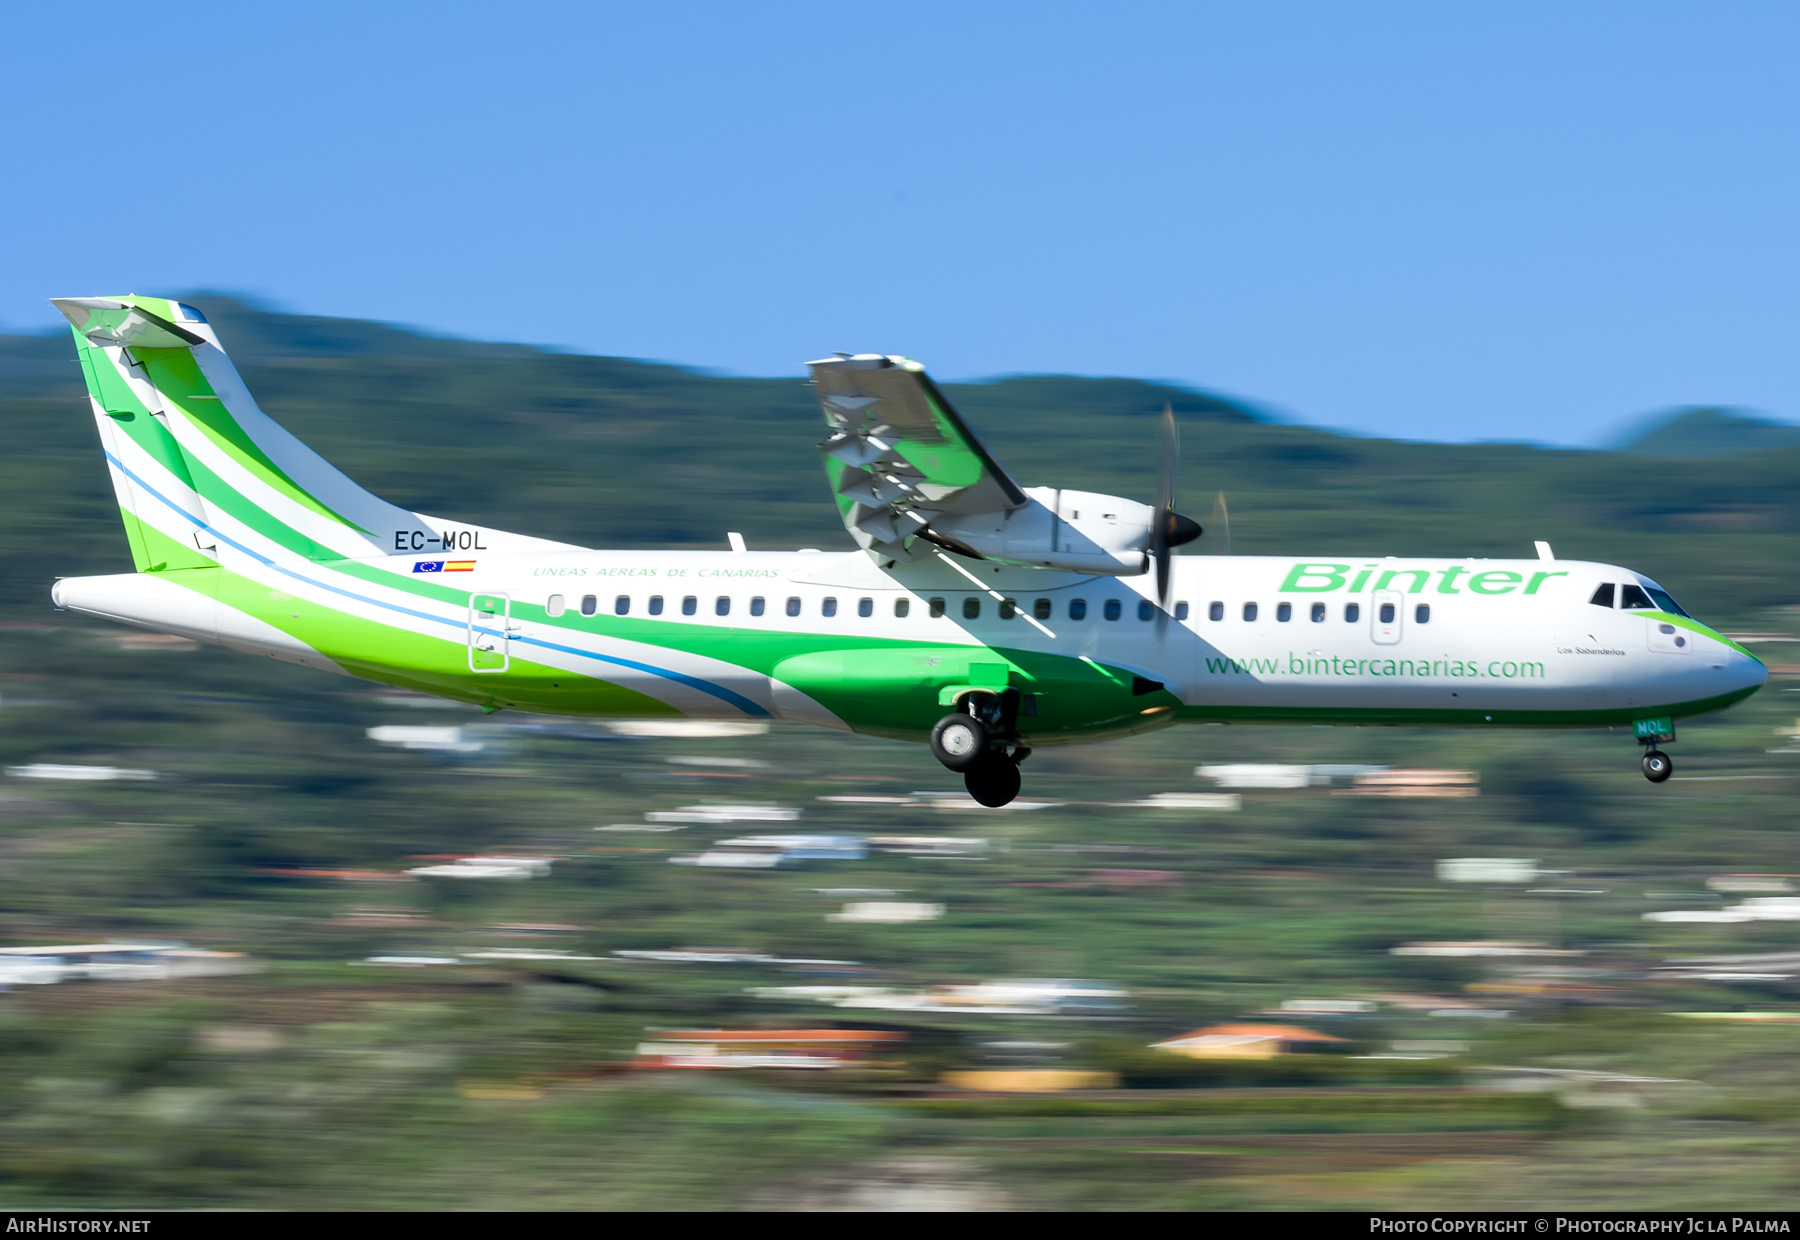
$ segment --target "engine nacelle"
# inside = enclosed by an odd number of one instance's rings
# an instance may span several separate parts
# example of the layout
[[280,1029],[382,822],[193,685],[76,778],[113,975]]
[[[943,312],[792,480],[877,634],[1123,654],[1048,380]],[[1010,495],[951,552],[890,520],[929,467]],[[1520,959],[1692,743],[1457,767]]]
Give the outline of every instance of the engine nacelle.
[[1008,511],[966,516],[943,516],[931,521],[930,530],[990,559],[1083,573],[1122,576],[1143,574],[1148,568],[1148,555],[1154,507],[1117,496],[1055,488],[1025,488],[1028,504]]

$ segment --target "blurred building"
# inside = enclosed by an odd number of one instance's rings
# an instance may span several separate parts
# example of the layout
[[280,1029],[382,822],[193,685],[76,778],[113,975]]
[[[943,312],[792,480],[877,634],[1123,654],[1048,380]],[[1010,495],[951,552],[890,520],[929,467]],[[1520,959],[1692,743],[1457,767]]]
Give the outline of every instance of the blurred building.
[[863,860],[867,855],[867,845],[862,837],[850,835],[808,834],[772,834],[744,836],[720,840],[714,845],[716,849],[739,848],[774,850],[780,853],[784,861]]
[[1435,769],[1392,769],[1372,772],[1355,776],[1352,788],[1335,790],[1333,795],[1348,795],[1411,798],[1473,798],[1479,795],[1479,773],[1473,770]]
[[846,903],[840,912],[827,915],[828,921],[891,924],[901,924],[939,919],[944,915],[946,906],[936,903],[901,901],[860,901]]
[[874,835],[867,837],[867,844],[881,852],[915,856],[964,857],[979,857],[987,855],[989,844],[985,838],[887,835]]
[[635,1065],[642,1068],[667,1069],[795,1069],[824,1070],[873,1065],[877,1053],[897,1050],[907,1037],[903,1032],[879,1030],[801,1029],[747,1030],[712,1030],[687,1031],[655,1030],[655,1040],[642,1043],[636,1049]]
[[958,1070],[945,1072],[940,1079],[943,1084],[959,1089],[988,1092],[1057,1092],[1080,1089],[1110,1089],[1119,1086],[1119,1076],[1112,1072],[1059,1068],[997,1068],[991,1069]]
[[1337,779],[1354,779],[1388,770],[1383,766],[1352,764],[1209,764],[1196,767],[1196,776],[1213,780],[1220,788],[1289,789],[1311,787],[1328,787]]
[[445,877],[463,879],[500,879],[509,880],[548,876],[552,866],[551,859],[541,857],[478,856],[458,858],[450,863],[413,868],[406,872],[423,877]]
[[5,773],[8,777],[87,782],[128,781],[154,781],[157,773],[147,770],[91,765],[43,763],[4,767]]
[[797,820],[802,814],[798,808],[767,804],[714,804],[683,806],[675,810],[647,812],[645,816],[647,822],[660,824],[699,825],[727,824],[737,822],[789,822]]
[[249,971],[250,965],[243,953],[192,949],[181,943],[121,943],[107,943],[0,948],[0,987],[24,984],[51,984],[74,980],[159,980],[235,974]]
[[486,743],[474,734],[472,730],[457,726],[380,725],[368,728],[365,736],[377,743],[408,750],[447,753],[473,753],[481,751]]
[[1436,865],[1436,876],[1440,881],[1464,883],[1496,884],[1501,883],[1522,883],[1534,881],[1539,874],[1536,859],[1496,858],[1450,858],[1439,860]]
[[1179,1037],[1152,1044],[1152,1048],[1199,1059],[1230,1058],[1267,1059],[1285,1055],[1310,1054],[1333,1050],[1348,1043],[1346,1039],[1291,1025],[1263,1024],[1221,1024],[1200,1029]]

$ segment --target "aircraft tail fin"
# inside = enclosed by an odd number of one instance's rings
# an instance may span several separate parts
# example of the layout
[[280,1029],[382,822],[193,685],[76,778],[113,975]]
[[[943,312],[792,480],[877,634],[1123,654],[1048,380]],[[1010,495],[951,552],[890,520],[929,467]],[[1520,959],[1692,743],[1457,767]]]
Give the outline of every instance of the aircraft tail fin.
[[270,561],[362,559],[407,552],[446,550],[446,537],[490,549],[561,546],[473,527],[449,528],[443,521],[397,507],[366,491],[266,415],[254,401],[204,316],[193,307],[163,298],[132,296],[51,299],[71,324],[136,567],[141,571],[214,566],[235,552]]

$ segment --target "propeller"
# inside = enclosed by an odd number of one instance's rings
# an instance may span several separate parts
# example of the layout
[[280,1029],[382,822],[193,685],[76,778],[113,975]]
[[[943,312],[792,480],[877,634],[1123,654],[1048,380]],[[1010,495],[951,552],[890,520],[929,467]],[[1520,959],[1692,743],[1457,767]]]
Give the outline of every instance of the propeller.
[[1171,404],[1165,403],[1160,432],[1160,467],[1155,511],[1152,518],[1148,553],[1155,559],[1157,592],[1163,618],[1170,611],[1170,590],[1172,582],[1172,549],[1198,539],[1203,531],[1197,522],[1175,511],[1174,481],[1179,462],[1179,440]]

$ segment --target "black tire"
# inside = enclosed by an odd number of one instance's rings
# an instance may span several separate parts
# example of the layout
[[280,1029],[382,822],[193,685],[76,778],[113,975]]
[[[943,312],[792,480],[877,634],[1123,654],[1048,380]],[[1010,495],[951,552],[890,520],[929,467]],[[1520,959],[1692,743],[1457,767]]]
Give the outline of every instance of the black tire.
[[1651,750],[1644,755],[1642,762],[1643,771],[1646,779],[1653,783],[1661,783],[1668,779],[1672,773],[1672,761],[1667,754],[1657,750]]
[[990,740],[987,730],[978,720],[966,714],[956,713],[941,718],[931,732],[930,746],[933,754],[944,766],[953,771],[966,772],[983,762],[989,752]]
[[1021,789],[1022,779],[1017,765],[1002,755],[996,755],[992,760],[978,764],[964,773],[965,785],[971,797],[985,807],[996,808],[1004,806],[1015,799]]

